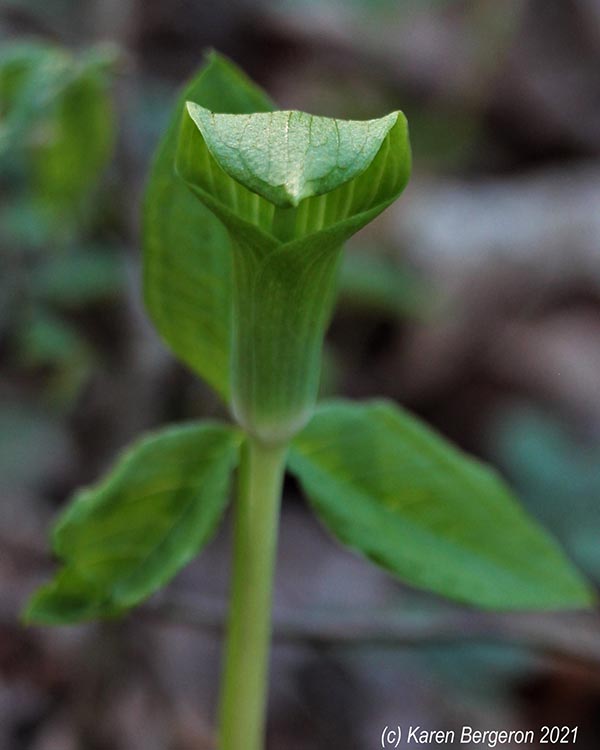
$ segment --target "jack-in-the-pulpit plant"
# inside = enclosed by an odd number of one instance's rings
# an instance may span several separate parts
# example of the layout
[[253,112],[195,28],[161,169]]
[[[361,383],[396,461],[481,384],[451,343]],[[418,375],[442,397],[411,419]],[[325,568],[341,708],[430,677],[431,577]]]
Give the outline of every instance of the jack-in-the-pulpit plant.
[[35,594],[26,613],[30,622],[58,624],[120,615],[159,589],[201,550],[224,515],[233,470],[238,467],[238,486],[234,507],[234,551],[229,618],[221,689],[218,744],[219,750],[259,750],[263,746],[272,585],[282,481],[286,468],[296,476],[316,514],[335,537],[408,583],[466,603],[490,609],[544,609],[585,607],[592,599],[591,591],[549,537],[526,515],[494,472],[468,457],[393,403],[334,401],[316,404],[323,336],[332,310],[343,242],[392,203],[406,186],[411,165],[407,123],[400,111],[366,122],[342,121],[295,112],[275,111],[269,99],[229,62],[214,54],[183,93],[153,165],[146,198],[144,224],[144,289],[146,305],[159,332],[175,354],[215,388],[229,406],[235,425],[212,421],[192,422],[155,432],[130,448],[103,482],[78,494],[57,522],[52,541],[63,566],[52,581]]

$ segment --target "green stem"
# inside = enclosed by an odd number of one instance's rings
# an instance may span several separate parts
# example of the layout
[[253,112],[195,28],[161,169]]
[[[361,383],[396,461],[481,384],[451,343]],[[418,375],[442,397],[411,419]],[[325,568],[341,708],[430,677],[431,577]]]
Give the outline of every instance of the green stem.
[[244,447],[240,469],[239,491],[235,510],[233,564],[231,597],[220,707],[220,750],[262,750],[264,745],[268,675],[268,665],[271,630],[271,608],[273,576],[277,542],[280,503],[287,445],[266,445],[249,437]]

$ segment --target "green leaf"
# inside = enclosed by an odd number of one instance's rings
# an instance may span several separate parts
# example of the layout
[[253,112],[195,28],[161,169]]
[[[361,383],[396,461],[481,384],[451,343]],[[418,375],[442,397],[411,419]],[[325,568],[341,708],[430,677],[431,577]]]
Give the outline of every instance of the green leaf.
[[186,186],[175,174],[174,167],[180,123],[186,100],[192,99],[218,112],[241,113],[271,110],[272,106],[266,95],[248,80],[241,71],[230,62],[212,53],[199,73],[184,90],[175,108],[168,131],[160,145],[151,172],[145,199],[144,230],[144,293],[146,306],[159,333],[175,354],[201,376],[226,400],[229,393],[232,282],[231,275],[231,244],[225,229],[212,213],[195,199]]
[[495,472],[457,450],[420,422],[391,403],[379,401],[361,405],[340,401],[323,405],[306,429],[296,439],[290,454],[290,469],[299,479],[319,517],[336,537],[409,583],[460,601],[495,609],[544,609],[582,607],[593,602],[590,590],[553,541],[527,515]]
[[51,624],[68,623],[117,614],[137,604],[162,586],[190,561],[207,542],[221,517],[227,503],[230,475],[237,461],[240,439],[239,433],[225,425],[206,422],[171,428],[144,438],[125,453],[107,477],[97,486],[79,492],[57,522],[53,535],[53,549],[64,565],[53,581],[39,590],[31,600],[25,616],[28,621]]

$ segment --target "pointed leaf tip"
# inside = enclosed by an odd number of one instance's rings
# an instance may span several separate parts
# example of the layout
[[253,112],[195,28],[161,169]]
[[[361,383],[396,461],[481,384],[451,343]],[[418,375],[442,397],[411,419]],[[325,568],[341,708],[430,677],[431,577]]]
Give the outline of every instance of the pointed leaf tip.
[[96,618],[114,617],[140,602],[162,586],[198,553],[211,536],[227,504],[230,478],[238,457],[240,434],[229,426],[206,422],[169,428],[142,439],[127,451],[104,480],[97,485],[78,493],[57,522],[53,535],[53,548],[64,565],[51,581],[34,594],[25,613],[25,621],[46,624],[67,624]]
[[558,609],[590,607],[594,600],[593,591],[551,538],[520,507],[509,490],[493,471],[458,450],[410,415],[387,401],[362,404],[339,401],[323,405],[306,429],[296,438],[290,456],[290,468],[300,481],[319,517],[336,537],[408,583],[460,601],[491,609]]

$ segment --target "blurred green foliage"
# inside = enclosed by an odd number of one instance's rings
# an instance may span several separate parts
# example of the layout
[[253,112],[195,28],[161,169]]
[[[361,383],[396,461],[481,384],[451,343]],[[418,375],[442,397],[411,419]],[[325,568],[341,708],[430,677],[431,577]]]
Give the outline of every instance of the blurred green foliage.
[[[341,8],[353,10],[371,16],[379,12],[392,11],[397,8],[397,0],[327,0],[323,3],[323,0],[282,0],[283,7],[292,7],[296,10],[306,8],[328,9],[333,10]],[[460,0],[404,0],[402,10],[406,13],[415,13],[459,4]]]
[[492,440],[498,462],[504,469],[525,503],[541,522],[561,540],[575,562],[595,580],[600,581],[600,449],[600,443],[578,438],[558,419],[538,409],[528,407],[515,409],[504,414],[493,430]]
[[431,315],[435,307],[435,293],[416,272],[412,271],[407,265],[385,255],[379,246],[361,245],[354,245],[354,251],[346,253],[342,262],[339,286],[339,301],[342,306],[386,314],[394,318],[422,320]]
[[[54,471],[67,460],[69,448],[68,440],[64,432],[54,419],[29,406],[18,405],[14,407],[8,406],[0,410],[0,470],[5,498],[14,490],[22,491],[33,487],[44,478],[48,481]],[[3,502],[3,512],[10,514],[10,503]],[[10,521],[8,516],[3,517],[8,529]]]
[[115,61],[115,53],[110,49],[96,48],[76,58],[61,48],[39,43],[29,42],[5,46],[0,55],[0,162],[3,174],[9,176],[12,191],[25,192],[55,233],[76,224],[88,195],[111,154],[114,140],[114,118],[108,90],[111,69]]
[[9,365],[18,370],[48,369],[47,392],[57,403],[69,402],[76,393],[93,359],[91,347],[67,314],[112,297],[122,289],[123,271],[116,249],[93,241],[93,227],[100,181],[114,150],[115,120],[110,91],[117,56],[113,48],[95,47],[76,56],[57,46],[33,41],[5,45],[0,52],[0,247],[4,268],[0,281],[0,335],[10,354]]

